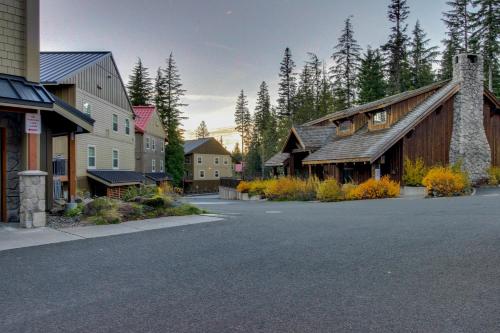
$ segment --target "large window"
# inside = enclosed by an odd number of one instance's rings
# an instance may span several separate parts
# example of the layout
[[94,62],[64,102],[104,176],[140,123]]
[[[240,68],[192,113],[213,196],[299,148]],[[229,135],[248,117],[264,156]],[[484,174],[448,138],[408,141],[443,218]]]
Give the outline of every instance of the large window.
[[83,105],[83,112],[90,116],[91,116],[91,104],[87,102],[84,102]]
[[94,146],[88,146],[87,155],[87,165],[88,169],[95,169],[96,167],[96,147]]
[[387,112],[385,111],[379,111],[381,112],[376,112],[373,117],[373,123],[376,125],[385,124],[387,121]]
[[156,142],[155,138],[152,138],[152,150],[155,151],[156,151]]
[[128,136],[130,133],[130,121],[129,119],[125,119],[125,132]]
[[114,169],[118,169],[119,167],[119,150],[117,149],[113,149],[112,152],[112,168]]
[[112,117],[112,128],[114,132],[118,132],[118,116],[115,114],[113,114]]
[[151,163],[152,169],[151,167],[152,172],[156,172],[156,161],[154,158],[151,162]]

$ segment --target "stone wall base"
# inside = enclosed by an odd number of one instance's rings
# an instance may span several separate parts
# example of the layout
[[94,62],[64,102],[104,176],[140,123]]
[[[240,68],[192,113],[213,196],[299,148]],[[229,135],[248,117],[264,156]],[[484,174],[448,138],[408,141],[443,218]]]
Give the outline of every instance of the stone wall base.
[[20,225],[25,228],[42,227],[46,225],[46,200],[45,196],[46,192],[46,179],[47,173],[39,170],[30,170],[26,171],[19,172],[20,211]]

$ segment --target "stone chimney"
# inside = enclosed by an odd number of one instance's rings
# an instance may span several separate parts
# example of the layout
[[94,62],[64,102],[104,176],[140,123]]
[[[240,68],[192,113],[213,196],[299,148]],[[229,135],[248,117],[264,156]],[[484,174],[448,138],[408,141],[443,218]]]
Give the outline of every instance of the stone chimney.
[[460,90],[454,97],[453,127],[449,158],[451,164],[461,163],[464,170],[468,172],[470,178],[473,184],[480,184],[488,179],[487,169],[491,166],[491,152],[484,127],[483,112],[483,95],[484,89],[483,60],[482,56],[473,54],[458,54],[453,59],[453,80],[461,82]]

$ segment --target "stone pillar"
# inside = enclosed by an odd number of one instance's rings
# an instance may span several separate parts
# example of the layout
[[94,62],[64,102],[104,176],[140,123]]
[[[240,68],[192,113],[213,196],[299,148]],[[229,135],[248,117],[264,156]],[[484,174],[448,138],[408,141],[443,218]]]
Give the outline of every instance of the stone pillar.
[[453,59],[453,80],[462,82],[459,92],[454,96],[453,128],[449,156],[450,164],[462,163],[462,167],[468,174],[473,184],[480,184],[488,179],[487,169],[491,166],[491,152],[484,128],[483,103],[484,82],[483,71],[483,59],[481,55],[467,54],[458,54]]
[[45,199],[46,187],[46,179],[47,173],[42,171],[34,170],[27,170],[19,173],[20,199],[20,223],[22,227],[30,228],[35,227],[41,227],[46,225],[46,203]]

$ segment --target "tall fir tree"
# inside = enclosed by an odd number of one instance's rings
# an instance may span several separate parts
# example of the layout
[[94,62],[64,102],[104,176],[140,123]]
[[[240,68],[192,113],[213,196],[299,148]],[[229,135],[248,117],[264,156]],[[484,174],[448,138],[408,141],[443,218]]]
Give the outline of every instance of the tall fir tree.
[[358,77],[358,84],[359,88],[358,103],[363,104],[385,97],[386,93],[386,83],[384,77],[384,64],[382,55],[378,49],[373,50],[369,45],[366,52],[362,57],[360,71]]
[[250,143],[252,126],[252,121],[250,113],[248,107],[248,103],[247,98],[242,89],[237,99],[235,111],[235,127],[236,131],[240,134],[241,140],[241,148],[243,156],[245,155],[248,150],[248,147]]
[[320,100],[322,84],[322,78],[323,74],[322,70],[323,64],[319,59],[317,55],[309,51],[308,56],[309,58],[306,64],[309,68],[311,80],[311,87],[314,98],[314,108],[312,114],[312,118],[316,118],[320,116]]
[[406,33],[407,27],[406,21],[409,14],[409,9],[406,0],[391,0],[391,1],[388,7],[388,19],[393,24],[389,38],[389,40],[382,48],[386,55],[386,65],[388,72],[388,93],[392,95],[408,90],[411,86],[410,77],[410,71],[408,61],[408,44],[409,38]]
[[498,96],[500,95],[500,1],[496,0],[472,0],[473,6],[477,11],[472,14],[471,21],[471,26],[473,30],[471,37],[473,44],[478,45],[481,53],[484,59],[485,73],[485,81],[488,88]]
[[200,139],[209,137],[210,133],[209,134],[208,128],[205,122],[206,121],[201,121],[201,122],[197,128],[196,131],[196,135],[197,139]]
[[458,52],[460,48],[458,44],[457,38],[449,36],[442,41],[444,45],[444,49],[442,53],[440,64],[439,76],[440,80],[446,80],[452,78],[453,70],[453,58]]
[[260,139],[264,131],[268,125],[269,119],[271,115],[271,105],[269,92],[267,84],[264,80],[260,85],[257,97],[254,114],[254,125],[258,135]]
[[234,163],[240,163],[242,160],[242,154],[240,149],[239,144],[240,143],[236,142],[232,152],[231,153],[232,158]]
[[271,110],[269,118],[268,123],[262,134],[262,141],[263,147],[262,151],[263,155],[263,160],[265,161],[271,157],[276,153],[277,153],[280,147],[278,144],[280,140],[279,134],[277,129],[278,127],[278,118],[276,110],[274,107],[271,107]]
[[410,68],[412,88],[416,89],[424,86],[430,84],[435,81],[435,75],[433,69],[433,65],[436,61],[436,59],[439,54],[437,46],[428,46],[430,39],[428,39],[426,34],[420,26],[418,19],[412,33],[412,39],[410,45]]
[[182,86],[181,79],[172,53],[168,56],[166,67],[158,70],[155,85],[155,103],[168,139],[168,144],[165,149],[165,169],[172,177],[175,184],[180,186],[184,172],[184,161],[183,142],[181,124],[181,120],[184,119],[181,108],[187,105],[181,102],[182,96],[186,93]]
[[469,52],[469,46],[471,31],[471,13],[470,9],[471,4],[471,0],[453,0],[445,2],[449,6],[449,10],[443,13],[443,21],[447,27],[447,37],[458,47],[460,52]]
[[352,15],[344,21],[344,28],[332,55],[332,59],[334,63],[330,69],[330,73],[334,84],[334,95],[338,109],[343,109],[351,107],[355,103],[357,89],[356,84],[356,79],[359,69],[361,48],[354,37],[354,33],[351,21]]
[[283,58],[280,64],[279,82],[278,97],[278,108],[280,116],[289,118],[293,117],[293,101],[296,91],[296,75],[294,71],[295,67],[295,64],[292,58],[292,54],[290,48],[286,47]]
[[148,105],[151,101],[153,86],[152,81],[149,75],[147,68],[143,66],[141,58],[138,58],[137,62],[132,69],[132,73],[129,77],[127,88],[128,94],[132,105],[136,106],[141,105]]
[[335,111],[334,99],[332,91],[333,91],[331,83],[327,75],[327,72],[325,67],[325,63],[323,62],[322,74],[320,88],[319,90],[318,109],[316,116],[318,118],[327,114]]
[[294,99],[294,111],[293,120],[295,124],[301,124],[310,120],[314,117],[315,101],[315,94],[314,87],[313,74],[311,69],[306,62],[300,75],[300,79],[296,95]]

